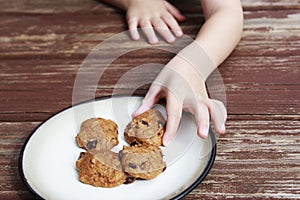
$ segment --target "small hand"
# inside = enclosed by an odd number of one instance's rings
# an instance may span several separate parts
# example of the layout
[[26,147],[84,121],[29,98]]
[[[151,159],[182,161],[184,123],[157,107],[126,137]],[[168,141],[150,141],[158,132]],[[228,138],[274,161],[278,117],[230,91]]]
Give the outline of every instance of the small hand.
[[137,28],[140,27],[151,45],[158,42],[158,39],[153,28],[169,43],[176,41],[176,37],[179,37],[183,35],[182,29],[180,27],[177,21],[184,21],[185,17],[181,14],[179,10],[168,2],[164,0],[128,0],[127,15],[127,20],[130,33],[133,40],[139,40],[140,36]]
[[225,133],[225,123],[227,115],[225,106],[220,101],[208,98],[207,91],[206,92],[205,82],[193,66],[179,56],[175,56],[163,69],[153,83],[150,88],[143,101],[141,106],[133,114],[134,117],[148,110],[162,98],[166,99],[167,120],[166,131],[164,135],[163,142],[164,145],[168,145],[172,141],[176,134],[181,118],[182,110],[185,110],[191,113],[195,116],[196,122],[198,127],[197,132],[201,138],[206,138],[208,134],[210,120],[210,116],[214,122],[216,132],[221,133],[219,134]]

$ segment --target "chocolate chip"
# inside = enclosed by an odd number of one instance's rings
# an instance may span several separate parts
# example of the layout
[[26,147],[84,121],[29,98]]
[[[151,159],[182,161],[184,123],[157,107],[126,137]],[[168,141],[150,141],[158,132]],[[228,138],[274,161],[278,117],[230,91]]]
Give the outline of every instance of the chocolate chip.
[[140,144],[136,141],[135,141],[131,143],[130,146],[138,146]]
[[149,125],[147,121],[141,120],[141,123],[146,126],[148,127]]
[[133,177],[127,177],[124,183],[125,184],[130,184],[134,182],[135,180],[135,178]]
[[91,140],[93,141],[89,141],[87,144],[87,148],[90,149],[96,148],[97,144],[98,141],[96,140]]
[[163,173],[166,169],[166,168],[165,166],[162,171]]
[[135,169],[138,167],[134,164],[132,163],[131,162],[130,164],[129,162],[128,167]]

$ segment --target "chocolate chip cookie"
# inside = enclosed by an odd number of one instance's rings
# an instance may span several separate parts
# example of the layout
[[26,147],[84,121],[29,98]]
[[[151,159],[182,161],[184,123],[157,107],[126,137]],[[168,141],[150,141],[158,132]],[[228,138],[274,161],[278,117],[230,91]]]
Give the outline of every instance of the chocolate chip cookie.
[[162,138],[165,131],[165,120],[162,115],[158,110],[154,109],[150,109],[150,110],[143,113],[132,120],[126,127],[124,133],[125,140],[130,144],[142,144],[159,146],[162,145]]
[[118,145],[118,127],[117,125],[114,121],[106,119],[100,118],[92,118],[85,121],[81,124],[80,132],[77,134],[76,139],[78,146],[83,148],[89,151],[96,151],[109,150],[113,147],[117,145]]
[[164,171],[166,167],[166,163],[163,160],[162,152],[161,151],[159,147],[150,145],[148,146],[134,145],[136,146],[127,147],[129,146],[123,146],[123,151],[122,149],[119,153],[119,158],[124,171],[125,172],[131,176],[136,178],[143,179],[150,179],[154,178]]
[[104,187],[109,188],[117,186],[121,184],[125,183],[128,178],[127,174],[122,171],[121,163],[118,158],[118,154],[110,151],[99,151],[94,154],[87,152],[81,152],[79,159],[76,162],[76,167],[78,171],[78,176],[80,181],[84,183],[92,185],[98,187]]

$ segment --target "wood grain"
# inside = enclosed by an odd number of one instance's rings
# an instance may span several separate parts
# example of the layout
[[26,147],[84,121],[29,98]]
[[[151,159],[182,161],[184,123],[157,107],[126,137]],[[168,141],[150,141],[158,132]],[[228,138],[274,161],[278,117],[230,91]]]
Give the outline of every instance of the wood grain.
[[[300,83],[299,75],[300,51],[300,0],[242,0],[244,11],[244,31],[242,39],[230,56],[219,68],[226,93],[226,103],[228,111],[227,134],[218,137],[216,160],[211,171],[204,181],[183,199],[295,199],[300,198]],[[25,140],[38,125],[57,112],[72,105],[72,98],[74,82],[84,59],[98,44],[114,35],[126,30],[124,12],[96,1],[76,0],[36,0],[10,1],[0,0],[0,159],[0,199],[33,199],[34,197],[21,182],[18,171],[18,160],[20,151]],[[144,71],[130,76],[125,85],[115,85],[122,75],[137,66],[149,63],[166,63],[174,54],[149,48],[125,54],[113,62],[97,85],[96,97],[110,95],[114,92],[121,94],[129,94],[137,81],[144,79],[150,83],[159,71]],[[187,17],[187,22],[181,23],[184,33],[193,38],[204,21],[198,0],[183,1],[177,0],[173,3],[178,6]],[[136,94],[145,94],[149,85],[144,85],[136,90]],[[208,81],[215,82],[219,78],[215,72]],[[87,82],[86,90],[95,87]],[[218,87],[210,89],[218,95]]]

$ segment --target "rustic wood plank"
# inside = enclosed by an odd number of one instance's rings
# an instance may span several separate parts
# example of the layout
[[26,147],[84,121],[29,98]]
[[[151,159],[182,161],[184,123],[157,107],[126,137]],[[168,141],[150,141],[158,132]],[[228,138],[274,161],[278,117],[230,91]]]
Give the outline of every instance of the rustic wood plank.
[[211,172],[203,183],[186,198],[191,199],[199,196],[207,199],[232,198],[246,199],[257,198],[282,198],[287,199],[299,197],[300,179],[299,173],[300,163],[300,148],[298,144],[300,140],[300,125],[299,121],[265,120],[254,121],[242,120],[230,120],[227,125],[228,129],[228,133],[218,139],[218,151],[216,161]]
[[28,190],[22,182],[19,173],[18,168],[19,154],[22,147],[26,139],[39,123],[37,122],[30,122],[28,123],[19,122],[15,123],[0,123],[0,138],[1,136],[0,145],[0,163],[1,167],[0,186],[0,199],[33,199],[34,197]]
[[243,6],[245,10],[277,10],[294,9],[299,9],[300,7],[300,1],[298,0],[241,0]]

